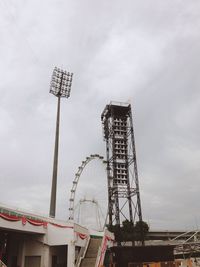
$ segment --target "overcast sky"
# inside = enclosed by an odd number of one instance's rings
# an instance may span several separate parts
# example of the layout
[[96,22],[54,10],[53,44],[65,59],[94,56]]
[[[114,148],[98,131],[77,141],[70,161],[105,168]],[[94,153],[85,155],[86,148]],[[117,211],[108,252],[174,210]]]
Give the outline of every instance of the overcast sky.
[[[61,108],[61,129],[59,159],[57,218],[66,219],[68,215],[68,202],[73,179],[78,167],[87,155],[97,153],[105,156],[105,144],[103,140],[100,116],[104,108],[111,100],[124,102],[131,101],[134,121],[137,156],[143,216],[152,229],[191,229],[200,227],[200,129],[199,121],[200,103],[200,0],[100,0],[42,0],[0,0],[0,172],[0,202],[12,206],[42,214],[48,214],[49,210],[55,130],[56,106],[56,98],[48,92],[52,71],[56,65],[74,73],[71,95],[70,99],[62,99]],[[100,204],[106,203],[106,174],[100,162],[93,162],[81,178],[77,193],[77,201],[83,196],[98,198]]]

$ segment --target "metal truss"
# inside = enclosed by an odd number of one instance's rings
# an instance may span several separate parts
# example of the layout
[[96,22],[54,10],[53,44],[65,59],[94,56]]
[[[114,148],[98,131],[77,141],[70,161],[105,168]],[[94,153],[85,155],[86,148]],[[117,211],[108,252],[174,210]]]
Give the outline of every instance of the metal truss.
[[174,254],[177,257],[189,258],[192,257],[199,257],[200,255],[200,231],[198,230],[194,231],[190,231],[183,233],[180,235],[169,241],[173,244],[175,245]]
[[142,221],[142,216],[138,176],[136,156],[134,133],[132,120],[131,105],[126,103],[120,103],[112,102],[106,106],[101,116],[104,135],[104,139],[106,142],[107,166],[108,191],[109,219],[109,225],[111,226],[115,224],[119,226],[122,222],[122,219],[128,220],[134,224],[136,221]]

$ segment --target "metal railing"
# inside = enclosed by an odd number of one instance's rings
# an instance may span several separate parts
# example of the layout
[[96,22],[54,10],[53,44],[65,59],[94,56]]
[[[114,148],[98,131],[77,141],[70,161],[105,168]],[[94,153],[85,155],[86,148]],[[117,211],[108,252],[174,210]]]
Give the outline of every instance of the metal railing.
[[[105,228],[104,231],[104,233],[101,244],[99,247],[96,260],[95,267],[100,267],[102,263],[103,264],[105,256],[106,250],[109,244],[107,244],[111,241],[107,241],[110,239],[110,240],[114,241],[114,235]],[[107,240],[107,237],[110,238],[108,239]]]
[[0,260],[0,267],[7,267],[4,263]]
[[100,261],[102,248],[103,240],[104,239],[103,237],[101,245],[99,246],[96,260],[95,267],[99,267],[100,262],[98,261]]
[[75,267],[79,267],[83,258],[84,258],[88,248],[90,240],[90,236],[88,236],[85,246],[81,248],[80,252],[79,252],[76,262]]

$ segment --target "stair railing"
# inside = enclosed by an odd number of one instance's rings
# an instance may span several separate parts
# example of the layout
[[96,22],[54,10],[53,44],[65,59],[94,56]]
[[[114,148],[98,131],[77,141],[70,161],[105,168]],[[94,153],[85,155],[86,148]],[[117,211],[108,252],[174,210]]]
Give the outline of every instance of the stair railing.
[[86,253],[90,242],[90,236],[88,236],[87,239],[86,244],[85,246],[81,248],[76,261],[75,267],[80,267],[80,266],[82,259],[84,259]]
[[108,245],[108,241],[111,240],[113,241],[114,239],[114,235],[106,229],[104,229],[104,233],[101,244],[99,247],[97,256],[96,260],[95,267],[100,267],[104,260],[106,251]]
[[0,260],[0,267],[7,267],[4,263]]
[[99,267],[100,261],[101,256],[102,252],[103,241],[104,237],[103,237],[101,245],[99,246],[96,260],[95,267]]

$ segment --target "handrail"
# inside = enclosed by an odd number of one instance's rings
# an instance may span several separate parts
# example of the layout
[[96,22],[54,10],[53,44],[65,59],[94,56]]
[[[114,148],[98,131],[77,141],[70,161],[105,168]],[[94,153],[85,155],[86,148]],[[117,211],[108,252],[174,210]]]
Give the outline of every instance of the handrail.
[[103,239],[105,238],[102,238],[102,242],[98,249],[97,257],[96,260],[95,267],[98,267],[100,263],[99,261],[100,261],[101,254],[103,243]]
[[99,267],[102,262],[103,261],[104,261],[105,254],[105,250],[106,234],[104,229],[104,236],[103,236],[101,244],[98,249],[98,252],[96,260],[95,267]]
[[83,258],[84,258],[88,248],[90,240],[90,236],[88,236],[87,239],[85,247],[82,247],[78,255],[77,260],[75,266],[75,267],[79,267]]
[[101,244],[99,247],[97,256],[96,260],[95,267],[100,267],[104,260],[106,251],[108,244],[109,240],[113,241],[113,237],[111,236],[109,236],[109,232],[105,227],[104,232],[104,233]]
[[4,263],[0,260],[0,267],[7,267]]

